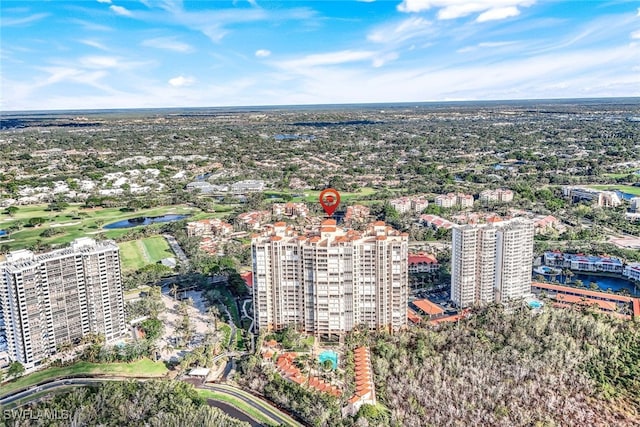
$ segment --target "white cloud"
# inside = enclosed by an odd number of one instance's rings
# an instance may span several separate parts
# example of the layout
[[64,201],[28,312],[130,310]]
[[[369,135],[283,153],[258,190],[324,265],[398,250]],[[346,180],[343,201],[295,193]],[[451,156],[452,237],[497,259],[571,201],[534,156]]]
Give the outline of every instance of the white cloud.
[[478,22],[503,19],[510,17],[517,16],[520,12],[519,7],[528,7],[535,3],[535,0],[403,0],[397,7],[398,11],[409,13],[415,13],[429,10],[433,8],[438,9],[437,18],[443,20],[465,17],[474,13],[480,13],[477,19]]
[[79,42],[88,46],[105,51],[109,51],[112,50],[108,48],[108,47],[101,43],[93,40],[79,40]]
[[263,58],[267,57],[271,55],[271,51],[264,49],[260,49],[255,52],[255,56],[259,58]]
[[282,67],[289,69],[311,68],[319,66],[336,65],[347,63],[373,59],[376,53],[372,51],[362,51],[345,50],[341,51],[308,55],[302,58],[277,63]]
[[378,56],[374,58],[372,63],[373,67],[377,68],[382,66],[389,62],[393,61],[399,58],[399,55],[395,52],[392,52]]
[[113,28],[103,25],[102,25],[92,22],[79,19],[71,19],[68,21],[81,26],[82,26],[82,28],[88,31],[113,31]]
[[2,27],[12,26],[16,26],[28,24],[43,19],[50,14],[44,13],[39,13],[35,14],[26,17],[20,18],[9,18],[3,17],[0,23]]
[[480,14],[476,20],[478,22],[484,22],[494,20],[499,20],[517,16],[520,14],[519,8],[512,6],[508,7],[500,8],[494,8]]
[[112,2],[111,0],[97,0],[98,3],[109,4],[113,3]]
[[290,20],[296,20],[307,22],[317,14],[312,9],[304,7],[290,8],[263,8],[259,7],[245,8],[226,8],[206,9],[194,11],[188,10],[183,6],[182,1],[173,1],[169,0],[155,1],[147,0],[143,3],[152,10],[148,11],[138,11],[135,17],[147,21],[152,21],[167,24],[172,26],[179,25],[186,27],[192,30],[200,32],[216,43],[220,42],[229,32],[228,26],[235,24],[242,24],[258,22],[278,22]]
[[466,53],[479,50],[480,49],[494,49],[513,45],[517,43],[516,41],[505,41],[501,42],[482,42],[472,46],[468,46],[457,50],[456,52],[461,53]]
[[172,78],[168,81],[169,85],[170,85],[174,87],[182,87],[189,86],[195,82],[195,79],[191,77],[186,77],[181,75],[176,77]]
[[385,25],[377,28],[367,35],[367,39],[373,42],[380,43],[397,44],[413,38],[426,36],[434,32],[430,21],[420,17],[410,17],[400,22],[389,25]]
[[636,30],[630,34],[630,37],[635,40],[636,39],[640,39],[640,30]]
[[112,5],[108,8],[118,15],[124,16],[128,16],[128,17],[132,16],[132,15],[131,11],[130,11],[124,7],[115,5]]
[[83,66],[87,68],[115,68],[120,65],[120,61],[117,57],[103,56],[87,56],[80,58],[79,62]]
[[160,37],[162,38],[157,38],[145,40],[142,43],[143,46],[167,50],[184,53],[188,53],[194,51],[193,47],[187,43],[181,42],[172,37]]

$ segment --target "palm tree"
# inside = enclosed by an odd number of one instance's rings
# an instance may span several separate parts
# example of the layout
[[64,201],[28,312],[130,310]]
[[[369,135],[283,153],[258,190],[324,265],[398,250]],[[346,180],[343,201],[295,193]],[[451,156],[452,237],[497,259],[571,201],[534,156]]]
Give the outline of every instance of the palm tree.
[[218,330],[217,325],[218,318],[220,315],[220,311],[217,306],[213,305],[210,305],[207,310],[209,315],[213,321],[214,325],[214,330]]

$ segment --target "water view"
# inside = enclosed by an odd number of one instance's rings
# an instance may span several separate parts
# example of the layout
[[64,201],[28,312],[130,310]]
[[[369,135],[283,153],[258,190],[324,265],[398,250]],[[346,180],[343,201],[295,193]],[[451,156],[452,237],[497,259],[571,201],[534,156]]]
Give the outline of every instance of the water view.
[[173,222],[181,220],[187,217],[189,215],[170,214],[160,216],[152,217],[138,217],[119,221],[105,225],[103,228],[108,229],[113,229],[130,228],[140,226],[144,226],[149,225],[155,223],[160,223]]
[[[549,281],[556,280],[561,284],[565,284],[572,285],[575,281],[580,280],[587,288],[593,282],[597,284],[601,291],[606,291],[609,289],[614,292],[617,292],[625,288],[632,296],[640,296],[640,287],[634,285],[634,283],[623,278],[617,277],[599,276],[587,274],[575,273],[570,279],[562,275],[553,275],[543,274],[545,280]],[[536,275],[534,275],[534,281]]]

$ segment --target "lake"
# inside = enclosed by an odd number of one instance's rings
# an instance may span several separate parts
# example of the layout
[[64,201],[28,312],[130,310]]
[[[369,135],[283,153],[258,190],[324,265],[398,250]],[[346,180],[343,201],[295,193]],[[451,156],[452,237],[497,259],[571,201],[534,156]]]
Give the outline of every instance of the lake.
[[173,222],[181,220],[187,217],[189,215],[170,214],[165,215],[152,217],[140,217],[123,220],[105,225],[103,228],[108,229],[113,229],[130,228],[140,226],[144,226],[156,223],[162,223]]
[[[605,277],[579,273],[576,273],[571,277],[571,281],[580,280],[588,289],[590,283],[593,282],[597,283],[601,291],[605,291],[610,288],[614,292],[624,289],[628,290],[631,295],[636,296],[640,296],[640,287],[634,290],[634,284],[626,279],[617,277]],[[544,275],[545,279],[551,281],[549,280],[557,279],[559,283],[564,284],[567,279],[561,275],[554,276]],[[534,279],[535,281],[535,274]]]

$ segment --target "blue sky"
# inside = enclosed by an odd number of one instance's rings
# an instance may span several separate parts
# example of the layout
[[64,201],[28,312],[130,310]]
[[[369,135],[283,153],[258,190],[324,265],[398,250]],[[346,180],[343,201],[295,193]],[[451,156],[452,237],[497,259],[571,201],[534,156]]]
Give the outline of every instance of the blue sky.
[[0,3],[1,29],[1,110],[18,110],[263,105],[591,97],[640,96],[640,1],[454,0],[338,1],[85,0],[81,1],[50,0],[31,1],[4,0]]

